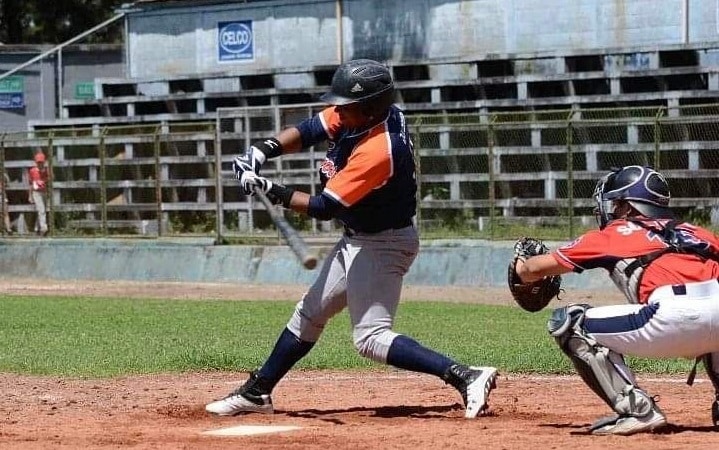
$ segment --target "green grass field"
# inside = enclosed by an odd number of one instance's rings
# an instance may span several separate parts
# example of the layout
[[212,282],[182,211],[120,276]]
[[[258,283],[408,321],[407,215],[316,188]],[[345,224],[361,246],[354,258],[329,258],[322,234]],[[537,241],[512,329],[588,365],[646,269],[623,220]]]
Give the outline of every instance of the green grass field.
[[[0,372],[90,377],[103,377],[127,374],[219,370],[249,370],[262,363],[293,310],[293,302],[252,302],[153,300],[88,298],[19,297],[0,297]],[[406,302],[400,306],[395,329],[465,363],[497,366],[504,372],[543,373],[572,373],[571,365],[544,330],[549,311],[530,315],[511,307],[440,303]],[[353,348],[348,316],[343,312],[330,323],[318,345],[297,367],[308,369],[350,369],[383,367],[357,356]],[[662,373],[686,373],[693,362],[685,360],[656,361],[632,359],[629,364],[639,372]]]

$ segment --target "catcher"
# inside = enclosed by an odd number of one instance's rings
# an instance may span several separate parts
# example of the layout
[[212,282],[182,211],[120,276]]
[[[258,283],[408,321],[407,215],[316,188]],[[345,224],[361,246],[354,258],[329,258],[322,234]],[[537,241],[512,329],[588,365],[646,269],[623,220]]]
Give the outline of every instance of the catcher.
[[[597,183],[594,194],[599,228],[550,253],[538,251],[520,241],[517,245],[520,250],[537,256],[518,255],[510,268],[510,282],[514,276],[524,284],[548,285],[548,278],[572,271],[580,273],[587,269],[604,268],[630,304],[600,307],[583,304],[572,304],[554,310],[548,323],[548,330],[564,353],[568,355],[582,379],[616,414],[594,423],[589,430],[595,435],[627,435],[654,430],[667,425],[667,419],[652,397],[638,386],[622,355],[656,358],[695,358],[703,363],[716,393],[711,409],[714,426],[719,426],[719,268],[719,238],[706,229],[677,220],[669,207],[670,193],[668,184],[661,174],[651,168],[633,165],[610,172]],[[687,383],[692,383],[695,374],[696,364]]]

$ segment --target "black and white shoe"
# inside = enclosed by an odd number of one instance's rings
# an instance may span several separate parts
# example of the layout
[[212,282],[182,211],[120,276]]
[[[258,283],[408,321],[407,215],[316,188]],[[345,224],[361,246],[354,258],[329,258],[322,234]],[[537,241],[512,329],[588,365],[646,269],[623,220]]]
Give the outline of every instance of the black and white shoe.
[[465,418],[470,419],[475,418],[482,413],[488,408],[488,400],[490,392],[496,387],[497,369],[493,367],[470,367],[456,364],[451,366],[444,378],[446,382],[455,387],[461,393],[466,409],[465,414]]
[[233,416],[242,413],[256,412],[261,413],[270,414],[274,413],[272,400],[270,394],[260,391],[256,386],[258,379],[256,374],[252,373],[247,381],[240,387],[222,399],[207,404],[205,410],[211,413],[222,416]]

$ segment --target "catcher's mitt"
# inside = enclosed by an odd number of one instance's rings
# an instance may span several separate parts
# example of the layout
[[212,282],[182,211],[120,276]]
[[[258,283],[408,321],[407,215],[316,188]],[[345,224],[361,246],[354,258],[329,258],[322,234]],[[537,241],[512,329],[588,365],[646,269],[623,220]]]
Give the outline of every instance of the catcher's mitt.
[[516,269],[516,264],[519,259],[525,260],[533,256],[549,253],[549,248],[541,241],[537,239],[527,237],[523,237],[516,242],[514,248],[514,256],[508,267],[508,285],[511,293],[516,303],[525,310],[531,312],[536,312],[541,310],[548,305],[551,300],[558,296],[561,290],[561,277],[558,275],[545,277],[539,280],[529,283],[523,283],[517,274]]

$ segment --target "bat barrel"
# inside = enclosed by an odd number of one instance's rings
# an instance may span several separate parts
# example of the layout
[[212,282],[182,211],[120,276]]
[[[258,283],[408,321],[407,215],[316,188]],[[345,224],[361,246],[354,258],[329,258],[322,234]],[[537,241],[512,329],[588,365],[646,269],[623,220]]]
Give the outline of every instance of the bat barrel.
[[254,191],[256,196],[262,202],[269,214],[274,224],[280,231],[291,249],[306,269],[311,270],[316,267],[318,260],[317,256],[309,250],[305,242],[294,227],[288,223],[283,214],[281,214],[263,192],[255,187]]

